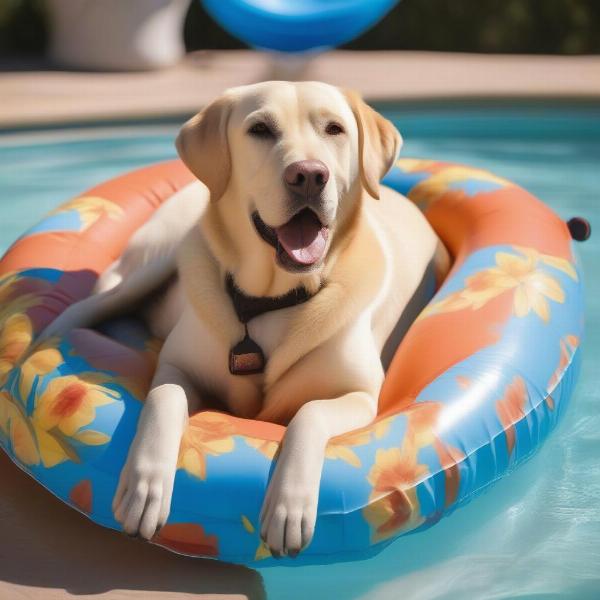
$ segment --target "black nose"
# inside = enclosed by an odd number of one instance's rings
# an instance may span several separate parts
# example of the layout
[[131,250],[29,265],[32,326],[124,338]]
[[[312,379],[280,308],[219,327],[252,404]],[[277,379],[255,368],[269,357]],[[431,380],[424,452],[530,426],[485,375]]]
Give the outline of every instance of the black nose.
[[285,168],[284,175],[284,180],[287,187],[292,191],[306,197],[311,197],[321,192],[325,186],[329,178],[329,171],[326,165],[322,161],[316,160],[303,160],[292,163]]

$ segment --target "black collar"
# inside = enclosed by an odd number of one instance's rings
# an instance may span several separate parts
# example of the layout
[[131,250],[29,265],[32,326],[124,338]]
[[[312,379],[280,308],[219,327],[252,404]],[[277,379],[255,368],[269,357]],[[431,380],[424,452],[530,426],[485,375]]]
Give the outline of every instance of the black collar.
[[314,295],[310,293],[302,286],[293,289],[281,296],[273,297],[258,297],[245,294],[235,283],[232,274],[227,273],[225,281],[226,290],[232,301],[235,312],[240,322],[245,324],[252,319],[267,312],[282,309],[301,304],[311,299]]

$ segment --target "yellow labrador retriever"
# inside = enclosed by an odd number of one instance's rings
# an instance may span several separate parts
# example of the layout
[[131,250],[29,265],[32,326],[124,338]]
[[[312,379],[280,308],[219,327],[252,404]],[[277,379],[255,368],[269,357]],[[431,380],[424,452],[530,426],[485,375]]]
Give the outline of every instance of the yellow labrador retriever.
[[356,96],[320,82],[269,82],[231,89],[184,125],[176,142],[180,156],[199,181],[180,191],[156,211],[154,217],[134,235],[124,255],[99,280],[95,295],[69,308],[46,332],[46,336],[93,324],[130,308],[156,289],[165,290],[144,309],[152,331],[165,339],[156,372],[113,503],[115,516],[127,532],[150,539],[168,518],[181,434],[190,414],[207,405],[205,399],[217,397],[234,415],[288,424],[287,433],[261,511],[261,534],[274,555],[295,555],[310,542],[315,524],[320,477],[328,439],[367,424],[375,417],[388,351],[393,346],[409,304],[418,309],[426,303],[422,282],[432,266],[447,269],[447,254],[423,215],[404,197],[378,183],[396,160],[402,141],[396,128]]

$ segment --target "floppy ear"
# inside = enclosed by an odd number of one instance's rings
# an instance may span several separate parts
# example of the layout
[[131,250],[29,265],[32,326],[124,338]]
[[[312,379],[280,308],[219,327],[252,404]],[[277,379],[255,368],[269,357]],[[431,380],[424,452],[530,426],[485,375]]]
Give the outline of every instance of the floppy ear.
[[209,188],[211,201],[218,200],[224,193],[227,187],[231,170],[231,162],[227,131],[227,127],[232,105],[232,99],[224,96],[213,102],[184,124],[178,135],[175,144],[180,157],[191,172]]
[[344,91],[345,96],[354,114],[358,128],[359,159],[360,175],[362,183],[367,192],[375,199],[379,199],[379,182],[390,169],[396,160],[402,145],[402,137],[394,125],[365,103],[356,92]]

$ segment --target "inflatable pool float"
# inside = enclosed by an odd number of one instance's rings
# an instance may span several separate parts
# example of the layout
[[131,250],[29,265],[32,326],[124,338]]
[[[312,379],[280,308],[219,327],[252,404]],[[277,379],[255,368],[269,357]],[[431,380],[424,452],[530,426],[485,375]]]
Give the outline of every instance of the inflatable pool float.
[[218,23],[232,34],[253,47],[286,52],[301,52],[313,49],[334,47],[352,40],[379,21],[399,0],[227,0],[202,0],[206,10]]
[[[580,364],[583,317],[581,272],[571,237],[586,238],[584,221],[565,223],[543,203],[512,182],[479,169],[433,161],[400,159],[384,181],[419,205],[454,257],[451,272],[406,334],[386,375],[377,420],[370,426],[333,439],[327,449],[321,485],[316,534],[311,544],[295,560],[283,559],[286,564],[321,563],[366,558],[400,535],[425,529],[465,503],[532,454],[560,420],[571,396]],[[13,461],[52,493],[102,526],[120,530],[111,510],[111,502],[151,377],[159,346],[135,320],[122,319],[105,325],[101,331],[77,329],[68,336],[35,346],[35,335],[71,303],[88,295],[98,275],[123,251],[130,236],[162,202],[194,179],[181,162],[173,161],[142,169],[104,183],[61,206],[16,241],[0,262],[0,443]],[[170,519],[153,541],[179,553],[247,564],[276,563],[259,539],[258,516],[284,427],[206,411],[192,417],[181,445]]]

